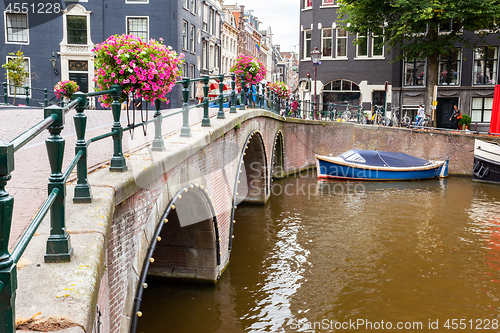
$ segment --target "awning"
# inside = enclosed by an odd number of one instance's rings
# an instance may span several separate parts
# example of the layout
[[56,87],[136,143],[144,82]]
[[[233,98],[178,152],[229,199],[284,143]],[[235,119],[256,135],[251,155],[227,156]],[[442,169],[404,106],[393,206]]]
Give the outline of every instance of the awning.
[[500,85],[496,85],[495,87],[491,118],[490,125],[489,133],[500,133]]

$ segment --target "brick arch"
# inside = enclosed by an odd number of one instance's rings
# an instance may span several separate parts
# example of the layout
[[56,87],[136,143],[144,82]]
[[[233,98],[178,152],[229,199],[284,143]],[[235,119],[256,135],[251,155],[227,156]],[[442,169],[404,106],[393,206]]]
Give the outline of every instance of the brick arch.
[[271,178],[284,178],[284,140],[282,131],[278,130],[275,135],[271,160]]
[[236,176],[233,194],[233,204],[230,223],[228,250],[232,249],[233,230],[235,210],[238,204],[242,202],[249,204],[265,204],[269,197],[270,193],[268,174],[268,162],[264,139],[261,132],[257,130],[253,130],[247,137],[240,156]]
[[185,186],[174,195],[161,216],[151,239],[142,267],[133,307],[131,328],[131,332],[136,332],[137,320],[144,290],[147,286],[146,280],[149,275],[157,278],[176,279],[178,278],[216,282],[220,275],[221,255],[219,227],[212,200],[207,190],[203,185],[191,184]]

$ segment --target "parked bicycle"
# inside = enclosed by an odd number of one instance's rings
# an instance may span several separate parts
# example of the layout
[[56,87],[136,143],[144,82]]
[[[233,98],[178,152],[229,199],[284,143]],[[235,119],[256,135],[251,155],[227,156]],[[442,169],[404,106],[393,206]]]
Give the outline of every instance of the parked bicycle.
[[404,115],[401,119],[401,127],[409,127],[411,124],[411,120],[409,116],[407,115],[407,111],[406,109]]
[[383,107],[381,106],[376,106],[378,105],[374,106],[374,113],[371,119],[372,119],[372,123],[378,125],[382,125],[386,123],[386,122],[384,119],[382,112]]

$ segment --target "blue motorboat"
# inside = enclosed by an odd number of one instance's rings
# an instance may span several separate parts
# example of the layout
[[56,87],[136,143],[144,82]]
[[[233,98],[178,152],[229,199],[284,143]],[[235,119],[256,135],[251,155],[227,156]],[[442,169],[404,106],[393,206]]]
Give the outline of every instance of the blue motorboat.
[[316,155],[316,159],[317,173],[319,178],[331,178],[357,180],[413,180],[439,178],[448,176],[448,160],[434,161],[426,160],[402,153],[380,151],[364,150],[350,150],[340,155],[333,157],[332,156]]

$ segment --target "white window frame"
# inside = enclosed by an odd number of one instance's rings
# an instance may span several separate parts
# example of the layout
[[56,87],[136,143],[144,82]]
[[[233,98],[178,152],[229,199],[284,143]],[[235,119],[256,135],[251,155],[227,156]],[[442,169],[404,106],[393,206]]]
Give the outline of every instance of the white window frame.
[[[483,46],[478,46],[474,48],[473,49],[473,55],[472,76],[472,86],[486,86],[490,87],[495,86],[498,82],[499,69],[498,68],[499,64],[500,52],[500,47],[496,46],[495,46],[481,45]],[[474,83],[476,74],[476,69],[475,62],[476,64],[476,59],[475,57],[476,53],[475,49],[478,48],[482,48],[484,47],[489,47],[489,48],[493,47],[497,49],[496,64],[495,68],[496,72],[496,77],[494,78],[495,82],[491,84],[488,84]]]
[[196,26],[192,24],[190,24],[189,27],[189,43],[188,48],[189,46],[189,51],[194,54],[195,53],[196,37]]
[[[304,30],[303,31],[303,53],[303,60],[310,60],[311,58],[310,53],[312,50],[312,29],[306,29]],[[307,46],[306,48],[307,42],[309,40],[310,42],[310,46],[309,55],[307,55]],[[306,39],[306,35],[309,31],[311,34],[311,39]]]
[[[307,0],[303,0],[303,9],[301,10],[308,10],[312,9],[312,5],[314,0]],[[309,6],[307,5],[309,1],[311,1],[311,6]]]
[[361,38],[366,38],[366,55],[360,55],[359,53],[361,44],[356,44],[356,58],[361,59],[365,59],[369,57],[369,34],[365,35],[363,35],[357,34],[356,39],[357,40],[359,40]]
[[183,0],[182,8],[188,11],[190,11],[189,6],[189,0]]
[[[335,57],[338,59],[347,59],[348,57],[348,33],[346,29],[342,27],[337,27],[335,30]],[[339,55],[338,52],[338,48],[340,40],[345,40],[345,55]],[[345,31],[345,36],[339,36],[339,30],[341,29]]]
[[332,0],[333,2],[333,4],[326,3],[324,2],[328,0],[322,0],[322,4],[321,7],[330,8],[335,7],[339,7],[337,1],[338,0]]
[[[333,34],[334,28],[331,27],[321,28],[321,50],[322,52],[321,57],[324,58],[333,58],[335,53],[334,50],[334,42],[333,38],[334,36]],[[329,37],[331,42],[331,46],[330,44],[331,50],[331,55],[329,56],[324,56],[324,51],[323,53],[324,47],[324,42],[326,38],[324,36],[324,31],[326,30],[331,30],[331,36]]]
[[[485,100],[487,99],[491,99],[492,104],[493,102],[493,97],[488,97],[474,96],[476,97],[471,97],[471,119],[473,116],[475,111],[476,112],[481,111],[481,115],[482,121],[472,120],[473,122],[484,123],[490,123],[491,121],[492,109],[485,109],[490,111],[490,120],[488,121],[484,121],[485,105]],[[474,105],[473,100],[475,99],[481,99],[482,101],[482,106],[481,110],[472,108]]]
[[[377,58],[381,59],[385,58],[385,37],[382,35],[377,35],[374,33],[372,33],[371,36],[371,54],[373,58]],[[382,54],[380,55],[375,55],[375,42],[376,38],[382,38]]]
[[127,16],[125,17],[126,31],[127,34],[131,34],[130,33],[128,29],[128,21],[130,18],[135,19],[144,19],[145,17],[146,21],[147,35],[146,42],[149,41],[149,31],[150,33],[149,24],[149,16],[137,16],[133,15],[135,16]]
[[188,51],[189,45],[189,24],[186,20],[182,20],[182,32],[181,49],[184,51]]
[[[426,84],[427,78],[427,57],[425,60],[421,60],[417,59],[417,61],[424,62],[424,77],[423,84],[421,85],[407,85],[406,82],[406,63],[408,62],[406,58],[405,58],[403,62],[403,70],[402,81],[403,79],[402,86],[405,87],[425,87],[428,85]],[[415,60],[410,61],[413,63]]]
[[149,0],[125,0],[125,4],[149,4]]
[[439,66],[441,62],[441,56],[438,57],[438,86],[441,87],[457,87],[461,86],[462,74],[463,70],[462,65],[463,67],[463,60],[462,62],[463,56],[463,48],[461,47],[456,47],[454,48],[459,50],[458,69],[458,84],[455,85],[439,84],[439,74],[440,76],[439,70]]
[[[28,65],[28,69],[29,75],[27,79],[27,86],[31,88],[31,62],[30,57],[28,57],[24,56],[25,61],[27,60]],[[21,96],[25,98],[26,97],[25,90],[24,88],[15,88],[14,86],[14,89],[23,89],[23,92],[16,95],[17,98],[21,97]],[[8,96],[13,98],[15,94],[11,94],[11,88],[9,85],[7,91]],[[17,58],[13,56],[6,56],[6,63],[11,59]],[[28,97],[31,97],[32,93],[32,89],[29,89],[29,93]],[[7,84],[11,84],[9,80],[7,78]]]
[[[4,11],[4,20],[5,40],[5,44],[12,44],[29,45],[30,40],[29,25],[29,18],[27,13],[10,13],[6,11]],[[7,16],[9,14],[17,14],[15,15],[24,14],[26,17],[26,28],[27,38],[27,42],[20,42],[8,41]]]

